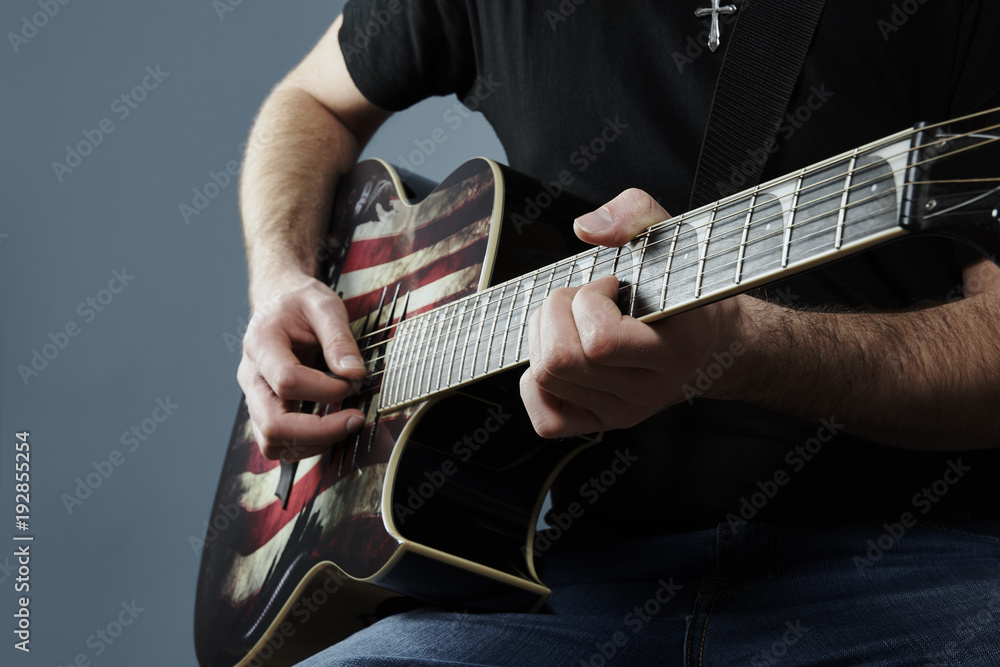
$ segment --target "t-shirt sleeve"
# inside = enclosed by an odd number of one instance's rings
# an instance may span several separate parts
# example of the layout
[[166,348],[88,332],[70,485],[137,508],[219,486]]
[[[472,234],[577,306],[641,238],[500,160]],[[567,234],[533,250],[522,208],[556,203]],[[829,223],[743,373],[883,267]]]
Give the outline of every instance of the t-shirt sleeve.
[[344,21],[338,36],[349,73],[360,91],[371,103],[390,111],[399,111],[433,95],[445,95],[466,90],[475,79],[476,63],[472,23],[474,9],[461,0],[350,0],[344,7]]

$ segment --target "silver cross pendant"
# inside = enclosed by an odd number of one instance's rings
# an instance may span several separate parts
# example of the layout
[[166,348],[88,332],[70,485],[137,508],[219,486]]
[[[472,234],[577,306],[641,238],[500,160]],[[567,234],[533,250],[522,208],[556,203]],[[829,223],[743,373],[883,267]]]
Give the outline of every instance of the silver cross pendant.
[[708,8],[700,8],[695,11],[695,17],[702,18],[711,15],[712,19],[709,37],[708,46],[712,52],[716,51],[720,44],[721,32],[719,22],[719,14],[731,15],[737,11],[736,5],[728,5],[720,6],[720,0],[712,0],[712,7]]

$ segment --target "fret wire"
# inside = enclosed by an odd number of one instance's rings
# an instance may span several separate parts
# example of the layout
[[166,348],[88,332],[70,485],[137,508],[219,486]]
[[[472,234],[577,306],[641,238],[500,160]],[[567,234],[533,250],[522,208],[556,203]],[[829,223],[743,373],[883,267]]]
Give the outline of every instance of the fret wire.
[[[504,334],[501,347],[499,363],[499,367],[503,367],[503,360],[505,356],[510,327],[516,303],[517,295],[520,289],[515,289],[515,293],[512,299],[506,322],[504,328]],[[523,280],[523,279],[517,281],[518,288]]]
[[461,382],[464,370],[464,365],[468,350],[468,345],[471,338],[471,334],[474,321],[475,321],[476,313],[481,295],[481,293],[476,295],[475,299],[476,303],[470,314],[469,324],[466,331],[466,339],[462,346],[462,355],[460,361],[458,377],[457,382]]
[[792,231],[799,195],[805,172],[805,168],[799,174],[793,196],[788,218],[788,222],[784,224],[784,244],[782,254],[782,268],[787,267],[789,258]]
[[714,206],[712,210],[711,217],[707,225],[708,229],[705,242],[700,244],[698,253],[699,257],[696,261],[698,262],[698,267],[696,273],[696,280],[694,293],[696,298],[700,298],[704,273],[706,259],[704,255],[706,254],[709,244],[712,239],[712,235],[718,214],[718,206]]
[[484,309],[483,316],[477,336],[470,369],[471,374],[469,379],[475,377],[476,359],[478,355],[479,346],[482,339],[482,334],[485,327],[485,322],[488,316],[488,308],[493,290],[485,292],[487,297]]
[[455,338],[454,345],[451,346],[451,359],[448,365],[448,379],[446,385],[447,386],[453,385],[454,365],[455,359],[458,347],[458,341],[463,324],[462,324],[468,305],[468,299],[462,299],[461,302],[462,308],[457,321],[458,326],[455,332]]
[[422,319],[421,325],[419,328],[419,336],[417,340],[417,344],[414,348],[417,356],[413,361],[413,373],[408,389],[409,395],[414,395],[414,392],[420,393],[420,383],[423,376],[422,366],[426,363],[426,355],[421,354],[426,344],[428,331],[433,327],[434,321],[431,313],[427,313],[428,317]]
[[[441,316],[447,308],[443,310],[436,310],[433,318],[433,322],[429,329],[431,338],[428,341],[428,345],[429,353],[425,355],[420,375],[420,379],[418,385],[418,390],[422,393],[430,390],[430,375],[433,375],[433,360],[440,337],[438,333],[442,324],[441,320]],[[430,373],[424,373],[429,363],[430,367]],[[425,382],[426,375],[427,389],[422,389]]]
[[[409,371],[409,359],[413,352],[414,348],[410,343],[412,329],[407,321],[407,326],[402,327],[398,330],[402,335],[400,342],[403,354],[400,359],[399,370],[400,377],[397,380],[395,389],[396,401],[400,400],[404,393],[408,369]],[[402,345],[405,340],[405,346]]]
[[518,336],[516,356],[516,360],[520,361],[521,357],[523,341],[525,334],[525,329],[528,321],[528,317],[531,304],[531,298],[536,284],[537,273],[532,272],[532,283],[527,293],[522,317],[520,327],[520,332]]
[[433,321],[431,317],[426,317],[424,325],[419,328],[419,337],[417,337],[417,343],[414,348],[417,355],[413,362],[413,374],[408,390],[409,395],[414,395],[414,392],[419,392],[419,384],[422,377],[422,369],[421,364],[426,362],[426,355],[421,354],[427,343],[427,333],[433,325]]
[[496,310],[491,327],[485,355],[483,371],[485,373],[489,371],[490,360],[491,352],[493,347],[496,328],[499,319],[501,306],[504,298],[504,293],[508,283],[504,283],[501,288],[499,299],[497,301]]
[[741,239],[738,251],[738,256],[736,265],[735,284],[739,285],[742,281],[742,272],[746,249],[752,217],[756,204],[760,186],[755,187],[751,197],[751,205],[747,208],[746,217],[742,230]]
[[[451,332],[451,325],[445,323],[451,316],[447,314],[450,308],[453,312],[458,310],[458,302],[453,302],[444,309],[445,316],[442,320],[442,326],[443,334],[441,335],[443,348],[441,351],[441,360],[435,384],[438,389],[442,388],[442,377],[444,373],[445,363],[445,358],[447,354],[447,337]],[[432,375],[433,373],[433,363],[432,365]]]
[[675,257],[675,253],[678,241],[680,237],[680,231],[683,225],[679,222],[674,228],[674,232],[672,236],[670,249],[667,254],[668,254],[666,265],[666,269],[663,278],[663,284],[661,290],[661,296],[660,307],[665,309],[666,305],[667,292],[670,274],[673,270],[673,262]]
[[[424,357],[416,356],[411,363],[411,374],[407,381],[406,392],[409,396],[414,396],[414,387],[417,383],[417,375],[419,372],[417,365]],[[413,346],[414,354],[419,355],[424,345],[426,329],[430,326],[430,322],[425,323],[425,325],[418,327],[419,335],[414,331],[414,337],[417,344]]]
[[840,249],[843,241],[844,225],[846,218],[846,209],[851,188],[851,182],[857,159],[858,149],[855,149],[851,157],[848,168],[846,178],[846,182],[843,191],[840,210],[838,216],[835,239],[835,249]]
[[635,309],[635,301],[637,294],[639,285],[642,279],[641,273],[645,260],[645,254],[649,239],[649,235],[644,235],[639,251],[638,269],[632,272],[639,277],[635,282],[632,287],[630,299],[629,314],[630,316],[634,315]]

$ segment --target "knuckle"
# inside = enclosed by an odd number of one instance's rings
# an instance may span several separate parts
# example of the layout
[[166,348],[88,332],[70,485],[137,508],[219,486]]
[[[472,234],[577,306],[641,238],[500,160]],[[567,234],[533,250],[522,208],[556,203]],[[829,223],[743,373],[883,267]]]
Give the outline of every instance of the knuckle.
[[595,328],[585,333],[581,333],[581,345],[584,355],[588,360],[599,363],[607,361],[614,357],[618,349],[617,339],[602,328]]
[[620,213],[631,219],[651,222],[658,218],[662,218],[665,213],[656,201],[646,192],[637,188],[629,188],[621,193],[615,200],[616,207]]
[[293,373],[286,369],[280,367],[274,374],[269,384],[275,394],[280,398],[288,400],[292,398],[296,390],[297,386]]

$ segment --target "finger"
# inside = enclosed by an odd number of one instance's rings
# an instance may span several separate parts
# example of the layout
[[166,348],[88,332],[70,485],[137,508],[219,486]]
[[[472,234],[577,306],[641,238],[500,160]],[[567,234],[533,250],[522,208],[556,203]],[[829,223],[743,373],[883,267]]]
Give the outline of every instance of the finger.
[[285,400],[306,400],[327,403],[336,403],[357,389],[350,380],[331,376],[319,370],[305,366],[292,351],[292,344],[287,335],[275,328],[266,328],[256,330],[251,345],[245,346],[245,354],[255,361],[257,373],[262,377],[276,396]]
[[597,416],[584,408],[572,404],[542,390],[535,382],[529,369],[522,374],[520,382],[520,393],[527,412],[537,434],[544,438],[570,437],[601,430],[601,424]]
[[617,305],[619,285],[614,275],[606,276],[580,288],[572,302],[572,314],[577,334],[583,354],[592,365],[651,370],[657,368],[666,342],[659,331],[636,319],[622,314]]
[[348,325],[349,316],[341,299],[329,299],[319,303],[309,301],[306,305],[306,315],[322,348],[325,361],[329,369],[338,376],[351,379],[359,379],[365,376],[367,372],[356,340]]
[[299,401],[285,401],[275,395],[262,377],[258,376],[250,391],[245,393],[248,408],[257,438],[258,445],[265,456],[272,459],[282,458],[294,460],[328,449],[331,445],[344,439],[361,428],[364,423],[364,416],[360,410],[352,409],[321,415],[298,412]]
[[591,244],[615,247],[623,245],[647,228],[670,218],[669,214],[649,195],[643,191],[633,188],[625,191],[596,211],[583,215],[574,221],[574,230],[579,238]]
[[586,362],[580,346],[572,311],[572,300],[579,288],[562,288],[553,291],[533,314],[530,324],[529,345],[530,368],[536,381],[544,388],[548,376],[559,377],[572,373],[575,367]]

